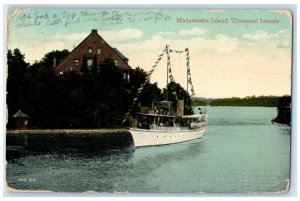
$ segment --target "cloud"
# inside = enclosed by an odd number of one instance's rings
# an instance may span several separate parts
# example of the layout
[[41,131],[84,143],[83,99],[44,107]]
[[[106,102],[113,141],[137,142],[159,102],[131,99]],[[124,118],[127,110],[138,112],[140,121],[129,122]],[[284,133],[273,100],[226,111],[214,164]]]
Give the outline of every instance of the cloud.
[[171,49],[183,50],[188,47],[198,51],[211,52],[229,52],[233,51],[237,49],[241,42],[241,41],[236,38],[227,36],[223,34],[219,34],[214,37],[215,38],[207,39],[201,37],[197,37],[191,38],[190,37],[184,38],[177,38],[169,37],[169,35],[164,35],[158,34],[151,37],[152,38],[142,41],[136,41],[129,44],[121,44],[114,41],[112,42],[113,46],[118,47],[125,50],[128,49],[128,53],[129,52],[136,54],[140,54],[151,55],[154,51],[159,51],[164,48],[166,44],[170,45]]
[[123,42],[129,41],[133,39],[137,39],[142,38],[143,34],[143,32],[142,31],[138,29],[133,29],[127,28],[119,31],[99,31],[99,33],[104,39],[108,41]]
[[217,34],[214,39],[207,40],[206,44],[205,42],[206,47],[212,49],[216,50],[216,52],[224,52],[222,53],[231,52],[237,50],[243,45],[243,42],[238,39],[234,37],[232,37],[222,34]]
[[193,27],[195,28],[180,30],[177,32],[157,32],[158,35],[169,36],[200,36],[204,35],[207,31],[208,30],[200,28],[198,27]]
[[291,35],[292,32],[290,30],[286,29],[282,29],[278,31],[278,33],[280,37],[283,36],[287,36]]
[[[133,39],[138,39],[142,37],[143,36],[143,32],[142,31],[138,29],[133,29],[128,28],[117,31],[98,31],[99,34],[107,41],[124,42],[129,41]],[[81,33],[76,33],[63,36],[59,35],[57,35],[53,36],[53,39],[56,40],[63,40],[73,42],[80,42],[90,34],[90,32],[83,32]]]
[[266,31],[263,31],[259,30],[255,32],[244,34],[241,36],[244,38],[250,40],[256,41],[263,40],[263,41],[268,40],[268,41],[278,39],[283,40],[288,40],[290,37],[289,33],[292,33],[288,30],[286,29],[282,29],[277,32],[274,33],[270,33]]
[[176,35],[176,33],[174,32],[156,32],[160,35]]
[[40,41],[32,41],[29,43],[12,43],[9,47],[9,49],[13,49],[18,48],[22,51],[22,54],[25,54],[25,61],[31,63],[32,63],[35,61],[37,61],[43,58],[45,54],[54,50],[62,50],[66,48],[67,48],[65,43],[62,41],[54,40],[56,41],[51,41],[51,43],[44,43],[42,46]]
[[80,33],[76,33],[64,35],[54,35],[52,38],[52,40],[57,40],[70,41],[74,42],[81,41],[90,33],[84,32]]
[[278,34],[274,33],[276,34],[271,34],[265,31],[262,31],[258,30],[258,31],[251,33],[243,34],[242,37],[246,39],[253,40],[261,40],[273,38],[276,37],[274,38],[278,37]]
[[198,27],[194,27],[194,28],[185,30],[181,30],[177,33],[180,35],[185,36],[201,36],[206,33],[206,30]]
[[78,41],[82,40],[88,36],[90,34],[88,33],[76,33],[68,35],[64,38],[70,41]]

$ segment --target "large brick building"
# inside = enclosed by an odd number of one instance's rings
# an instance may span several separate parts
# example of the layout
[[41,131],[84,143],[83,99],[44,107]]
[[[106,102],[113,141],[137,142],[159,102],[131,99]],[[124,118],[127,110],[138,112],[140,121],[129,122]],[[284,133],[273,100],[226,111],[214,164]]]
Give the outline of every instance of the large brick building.
[[[98,65],[102,64],[105,60],[109,59],[114,61],[116,65],[123,73],[123,78],[129,80],[130,72],[131,68],[128,64],[128,59],[119,51],[115,48],[113,48],[98,34],[96,29],[92,29],[91,33],[76,47],[71,52],[63,62],[54,67],[54,75],[61,75],[66,72],[74,71],[78,72],[82,72],[83,65],[87,68],[87,70],[91,69],[94,64]],[[54,64],[55,66],[55,61]]]

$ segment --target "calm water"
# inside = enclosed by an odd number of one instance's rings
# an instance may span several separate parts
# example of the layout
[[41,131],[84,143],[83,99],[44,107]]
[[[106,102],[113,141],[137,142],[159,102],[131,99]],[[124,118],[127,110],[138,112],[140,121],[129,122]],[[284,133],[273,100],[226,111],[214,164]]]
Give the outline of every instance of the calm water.
[[290,170],[290,127],[271,124],[271,119],[276,116],[276,108],[218,107],[207,107],[207,113],[209,117],[209,125],[203,138],[188,142],[156,147],[142,148],[135,150],[131,147],[104,151],[96,153],[83,153],[31,155],[10,161],[7,165],[7,183],[13,188],[57,191],[80,192],[90,191],[105,192],[166,192],[193,193],[197,192],[220,193],[259,193],[284,191],[287,187]]

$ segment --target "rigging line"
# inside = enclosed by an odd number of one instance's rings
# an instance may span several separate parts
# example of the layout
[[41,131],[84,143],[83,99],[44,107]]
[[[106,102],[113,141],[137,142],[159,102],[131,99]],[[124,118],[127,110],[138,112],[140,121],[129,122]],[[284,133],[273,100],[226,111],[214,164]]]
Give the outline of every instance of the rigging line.
[[189,50],[187,47],[184,51],[172,50],[171,48],[170,50],[168,45],[166,45],[166,47],[163,51],[158,57],[157,62],[156,60],[155,65],[153,65],[151,70],[147,73],[145,74],[147,75],[145,80],[143,84],[138,89],[136,97],[134,98],[132,103],[122,122],[123,123],[125,123],[136,103],[142,91],[146,84],[150,79],[151,74],[153,73],[158,64],[161,60],[162,57],[165,53],[166,51],[167,57],[167,86],[168,84],[168,79],[171,79],[169,80],[174,81],[174,78],[172,74],[171,66],[170,61],[170,57],[169,53],[171,53],[173,52],[181,54],[181,53],[186,52],[186,56],[187,74],[187,93],[188,91],[188,86],[190,83],[191,87],[191,95],[193,99],[195,98],[194,95],[195,97],[194,87],[192,83],[191,76],[190,68],[189,63],[190,58],[189,54]]
[[124,118],[122,122],[122,124],[124,124],[128,118],[130,114],[130,113],[134,107],[142,91],[146,84],[150,79],[150,77],[154,70],[157,66],[157,65],[161,60],[162,56],[165,54],[166,50],[165,48],[163,51],[158,57],[157,62],[156,60],[155,65],[153,65],[151,70],[147,73],[146,74],[146,78],[143,84],[139,87],[138,92],[131,105],[129,108],[128,112],[126,113]]
[[188,53],[186,53],[186,57],[187,73],[187,92],[188,90],[188,86],[190,83],[191,89],[191,95],[194,100],[195,96],[194,88],[191,77],[190,64],[189,62],[190,58],[189,53],[189,49],[187,48],[184,50]]
[[[166,88],[167,92],[166,97],[167,95],[167,101],[168,99],[169,94],[168,87],[169,83],[168,79],[170,79],[171,82],[170,83],[175,81],[173,76],[172,73],[171,67],[170,56],[169,52],[172,52],[172,50],[170,50],[168,45],[166,46],[167,62],[167,83]],[[173,91],[175,86],[172,87],[172,85],[170,85],[170,91],[171,89],[170,93],[171,92]]]
[[[170,56],[169,52],[171,52],[170,48],[169,50],[168,48],[167,55],[167,65],[168,69],[166,70],[169,72],[166,72],[170,75],[168,75],[168,79],[170,79],[171,83],[173,81],[174,83],[174,77],[172,73],[171,67]],[[168,45],[167,48],[169,47]]]

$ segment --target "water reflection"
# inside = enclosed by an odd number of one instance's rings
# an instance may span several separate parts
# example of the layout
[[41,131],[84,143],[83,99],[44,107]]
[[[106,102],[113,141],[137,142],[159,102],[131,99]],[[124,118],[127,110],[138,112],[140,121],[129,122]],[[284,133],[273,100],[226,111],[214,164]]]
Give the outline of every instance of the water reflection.
[[[100,152],[88,153],[77,152],[79,153],[61,154],[55,153],[51,154],[33,155],[28,155],[22,158],[11,160],[7,165],[7,182],[10,187],[17,189],[28,189],[57,191],[72,192],[97,191],[104,192],[113,192],[115,188],[115,183],[118,182],[119,178],[123,178],[127,169],[132,167],[130,161],[133,155],[134,150],[131,146],[126,148],[106,150]],[[22,179],[34,178],[35,182],[19,182]]]
[[145,147],[136,149],[134,153],[134,160],[137,162],[141,160],[146,160],[150,161],[154,159],[156,160],[168,162],[172,160],[179,160],[183,157],[187,157],[189,158],[194,156],[200,153],[201,151],[201,146],[203,143],[202,139],[196,139],[198,140],[191,141],[175,144],[165,145],[159,146]]

